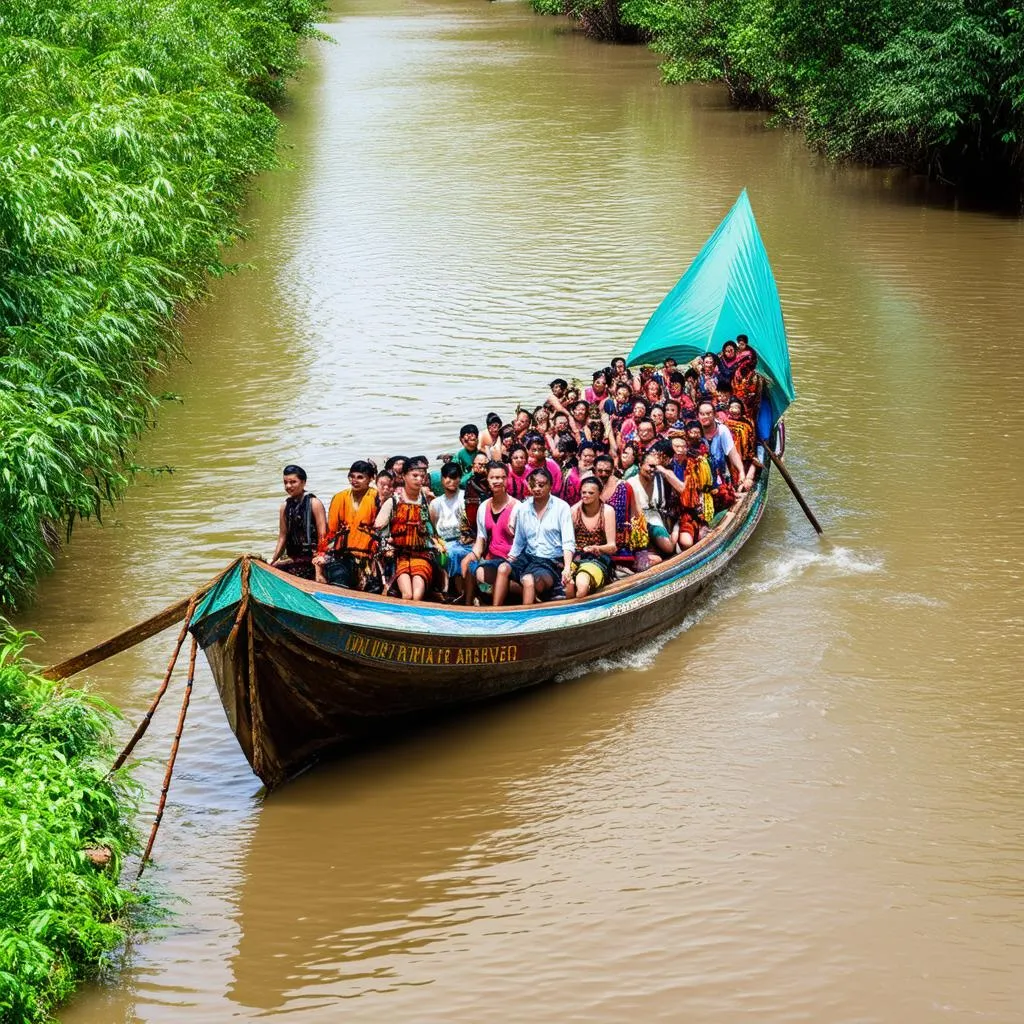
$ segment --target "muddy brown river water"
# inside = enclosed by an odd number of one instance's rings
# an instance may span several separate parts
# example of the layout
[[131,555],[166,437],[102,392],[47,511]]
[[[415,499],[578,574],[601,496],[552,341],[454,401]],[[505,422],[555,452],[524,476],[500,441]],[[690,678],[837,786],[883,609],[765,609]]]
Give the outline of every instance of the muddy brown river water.
[[[42,632],[41,662],[74,652],[178,598],[244,550],[272,550],[281,464],[298,459],[321,497],[344,485],[343,466],[364,455],[453,449],[459,423],[536,398],[553,369],[583,375],[629,345],[741,188],[748,187],[784,300],[799,398],[789,414],[789,463],[828,531],[819,542],[778,480],[761,531],[678,634],[561,683],[320,769],[263,801],[203,666],[150,882],[170,898],[171,918],[132,943],[120,974],[84,990],[60,1019],[84,1022],[363,1021],[1007,1022],[1024,1020],[1024,421],[1024,229],[1018,220],[964,208],[891,172],[831,166],[758,115],[731,111],[717,87],[664,88],[646,49],[598,46],[516,4],[453,0],[335,0],[333,13],[286,110],[289,167],[265,177],[249,209],[254,233],[239,255],[256,269],[219,282],[185,329],[188,354],[160,384],[184,400],[166,405],[138,460],[174,473],[143,477],[102,528],[82,528],[20,623]],[[92,671],[95,687],[137,718],[160,679],[172,638],[167,634]],[[143,751],[165,757],[175,713],[162,711]]]

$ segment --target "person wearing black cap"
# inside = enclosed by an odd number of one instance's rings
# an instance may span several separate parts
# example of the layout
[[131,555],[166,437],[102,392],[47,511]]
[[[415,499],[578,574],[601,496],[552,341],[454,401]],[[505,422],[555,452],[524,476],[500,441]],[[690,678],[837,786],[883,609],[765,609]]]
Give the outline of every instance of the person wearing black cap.
[[472,472],[474,458],[477,453],[479,444],[479,427],[474,424],[466,424],[460,429],[459,436],[462,447],[453,457],[453,461],[460,465],[464,478]]

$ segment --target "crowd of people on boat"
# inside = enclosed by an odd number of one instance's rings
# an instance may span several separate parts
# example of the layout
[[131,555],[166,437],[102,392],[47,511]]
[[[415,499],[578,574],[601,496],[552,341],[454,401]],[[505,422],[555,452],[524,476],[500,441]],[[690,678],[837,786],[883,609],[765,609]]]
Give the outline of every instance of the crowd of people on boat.
[[278,542],[271,563],[301,578],[372,593],[393,593],[407,600],[434,599],[495,604],[590,596],[618,576],[641,571],[698,543],[751,487],[758,469],[756,427],[765,380],[758,372],[758,356],[743,334],[723,345],[719,354],[708,353],[681,368],[673,358],[632,372],[620,356],[593,372],[589,386],[576,386],[563,378],[552,380],[547,398],[532,410],[518,407],[508,423],[491,411],[482,426],[467,422],[459,432],[460,449],[438,457],[440,468],[432,472],[428,457],[392,455],[380,466],[369,458],[351,463],[348,485],[327,506],[306,489],[307,473],[294,463],[283,468],[286,499],[280,510]]

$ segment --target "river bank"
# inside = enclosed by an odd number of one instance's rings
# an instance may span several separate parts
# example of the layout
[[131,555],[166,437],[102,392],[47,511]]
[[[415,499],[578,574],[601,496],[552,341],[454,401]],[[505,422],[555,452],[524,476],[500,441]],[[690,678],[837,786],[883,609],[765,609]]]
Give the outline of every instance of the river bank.
[[900,166],[974,194],[983,194],[987,202],[1024,209],[1024,20],[1020,11],[991,0],[969,6],[926,4],[922,0],[874,1],[844,7],[818,0],[679,0],[528,0],[536,11],[573,17],[594,39],[630,43],[646,41],[665,59],[661,69],[665,82],[722,81],[736,106],[769,111],[773,122],[801,128],[809,144],[834,159]]
[[22,655],[27,636],[5,628],[0,633],[0,961],[0,1022],[18,1024],[46,1019],[52,1008],[67,999],[80,981],[99,972],[109,952],[125,941],[132,912],[145,902],[139,892],[118,884],[124,858],[138,843],[132,819],[139,793],[127,769],[106,777],[115,753],[111,743],[116,717],[110,707],[94,695],[48,682],[34,674]]
[[96,3],[92,0],[34,0],[9,6],[0,17],[0,431],[0,607],[24,601],[36,576],[78,520],[101,516],[140,469],[131,454],[138,437],[154,421],[160,401],[147,382],[179,346],[175,332],[182,305],[204,296],[209,279],[230,271],[225,250],[244,231],[236,215],[252,176],[275,164],[278,121],[273,108],[283,97],[284,83],[299,68],[298,42],[311,34],[317,0],[267,0],[241,5],[219,0],[197,6],[184,0]]

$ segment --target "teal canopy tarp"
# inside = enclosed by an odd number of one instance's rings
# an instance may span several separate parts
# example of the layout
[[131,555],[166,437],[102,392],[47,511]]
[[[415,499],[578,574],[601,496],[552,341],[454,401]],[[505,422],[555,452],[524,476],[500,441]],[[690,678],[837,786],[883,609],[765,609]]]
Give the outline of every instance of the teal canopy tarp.
[[758,369],[768,382],[767,396],[771,412],[771,423],[776,422],[795,397],[785,328],[775,282],[745,189],[682,277],[652,315],[628,357],[629,364],[658,363],[671,356],[681,364],[709,351],[719,353],[724,342],[745,333],[758,356]]

